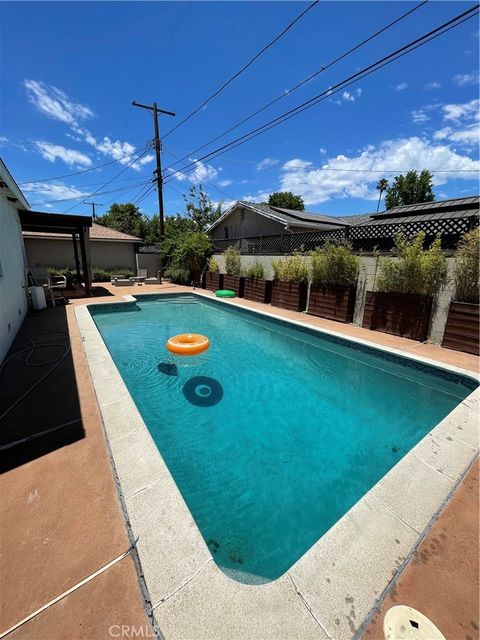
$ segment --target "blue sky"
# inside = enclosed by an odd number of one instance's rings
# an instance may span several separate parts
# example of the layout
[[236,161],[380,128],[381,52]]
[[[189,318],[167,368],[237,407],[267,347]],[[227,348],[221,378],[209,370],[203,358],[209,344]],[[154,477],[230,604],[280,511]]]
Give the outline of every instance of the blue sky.
[[[415,5],[410,2],[320,2],[253,65],[202,110],[164,139],[165,210],[168,215],[185,210],[181,194],[201,181],[212,200],[228,202],[238,199],[261,201],[272,191],[288,189],[303,196],[308,210],[338,215],[376,210],[376,183],[386,170],[435,169],[435,192],[438,198],[478,194],[478,126],[479,103],[478,68],[479,27],[477,17],[277,127],[211,161],[202,162],[176,175],[168,167],[181,157],[198,158],[192,151],[279,95],[286,95],[278,103],[209,147],[203,154],[279,115],[472,6],[470,2],[436,2],[432,0],[405,19],[295,92],[288,92],[291,87]],[[151,117],[147,112],[130,106],[133,99],[177,112],[176,118],[161,117],[161,131],[165,133],[188,114],[285,27],[308,4],[301,2],[3,2],[1,8],[2,95],[0,153],[17,181],[33,181],[22,186],[34,209],[89,214],[90,207],[80,202],[97,189],[101,192],[93,198],[106,210],[111,203],[139,199],[154,168],[153,154],[146,145],[153,136]],[[138,204],[148,216],[156,212],[156,195],[153,191]],[[39,180],[94,167],[123,158],[95,171],[45,182]],[[145,153],[132,167],[127,166],[143,149]],[[123,168],[123,173],[103,188]]]

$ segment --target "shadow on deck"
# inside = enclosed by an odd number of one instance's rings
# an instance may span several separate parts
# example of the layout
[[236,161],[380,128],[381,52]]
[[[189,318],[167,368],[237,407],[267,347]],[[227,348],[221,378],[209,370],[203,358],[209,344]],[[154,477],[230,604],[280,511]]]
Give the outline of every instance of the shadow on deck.
[[[84,437],[77,384],[70,345],[70,340],[65,306],[58,306],[38,313],[32,312],[25,319],[12,345],[0,374],[0,472],[7,471]],[[30,352],[26,350],[32,347],[32,339],[36,345],[45,345]],[[28,390],[46,375],[45,379],[30,391]],[[60,363],[49,373],[51,368],[61,359]]]

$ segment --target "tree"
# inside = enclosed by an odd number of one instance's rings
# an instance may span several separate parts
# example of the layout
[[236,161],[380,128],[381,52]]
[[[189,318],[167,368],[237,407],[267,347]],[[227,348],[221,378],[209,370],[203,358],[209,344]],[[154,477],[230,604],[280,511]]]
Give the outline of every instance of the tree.
[[269,195],[268,205],[275,207],[293,210],[304,211],[305,208],[303,199],[298,195],[296,195],[289,191],[285,191],[281,192],[275,192]]
[[190,189],[188,195],[183,196],[186,203],[186,218],[193,222],[195,229],[199,231],[203,231],[220,217],[222,213],[222,203],[213,204],[200,184],[199,188],[193,185]]
[[141,213],[137,207],[131,203],[120,204],[114,203],[107,212],[96,220],[97,223],[114,229],[124,233],[137,236],[143,239],[145,235],[147,220]]
[[379,197],[377,205],[377,213],[379,210],[382,195],[385,190],[387,189],[388,185],[388,180],[384,178],[383,178],[378,181],[376,188],[379,192]]
[[390,209],[394,207],[425,202],[430,202],[435,200],[435,196],[433,192],[433,177],[430,171],[423,169],[419,175],[415,170],[410,171],[404,175],[395,176],[393,185],[387,189],[385,200],[386,210]]

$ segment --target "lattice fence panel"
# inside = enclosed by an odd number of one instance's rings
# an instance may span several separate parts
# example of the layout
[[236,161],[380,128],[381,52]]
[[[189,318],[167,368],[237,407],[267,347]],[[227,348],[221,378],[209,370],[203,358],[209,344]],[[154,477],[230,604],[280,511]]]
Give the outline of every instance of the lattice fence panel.
[[327,231],[318,231],[292,234],[263,236],[214,240],[215,251],[222,252],[231,245],[245,255],[287,255],[296,251],[307,252],[324,245],[327,240],[335,241],[350,240],[355,251],[390,250],[394,245],[395,236],[400,233],[406,237],[414,237],[421,231],[426,232],[426,243],[427,247],[439,234],[442,239],[442,248],[447,249],[454,249],[457,245],[463,234],[479,226],[479,216],[423,221],[414,221],[406,223],[375,225],[366,225],[355,227],[343,228]]

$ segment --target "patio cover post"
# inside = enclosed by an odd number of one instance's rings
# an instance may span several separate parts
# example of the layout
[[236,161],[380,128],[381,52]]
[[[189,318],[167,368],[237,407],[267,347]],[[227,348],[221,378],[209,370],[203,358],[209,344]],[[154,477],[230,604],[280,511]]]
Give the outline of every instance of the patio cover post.
[[81,227],[79,235],[80,241],[80,249],[81,251],[84,280],[85,291],[87,295],[92,295],[91,282],[92,278],[91,273],[90,250],[89,235],[89,227]]
[[81,279],[80,266],[78,250],[77,239],[77,234],[73,232],[72,236],[74,251],[74,255],[76,272],[76,276],[78,283],[81,283]]

